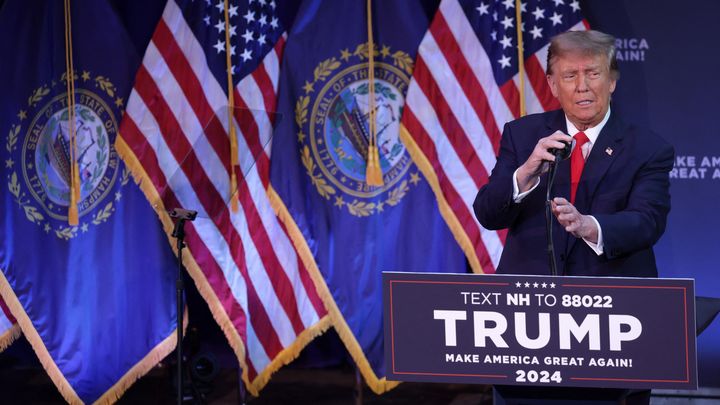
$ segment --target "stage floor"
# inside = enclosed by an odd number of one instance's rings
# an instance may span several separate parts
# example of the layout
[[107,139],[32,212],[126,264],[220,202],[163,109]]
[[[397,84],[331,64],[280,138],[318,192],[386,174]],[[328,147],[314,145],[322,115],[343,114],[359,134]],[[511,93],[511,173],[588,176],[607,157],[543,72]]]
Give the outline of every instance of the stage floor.
[[[285,368],[278,371],[257,398],[247,395],[246,403],[250,405],[276,405],[281,404],[306,405],[334,405],[355,403],[355,371],[348,367],[327,369],[299,369]],[[437,384],[403,383],[393,390],[381,396],[375,395],[363,383],[362,403],[368,405],[394,404],[401,405],[431,405],[442,404],[465,405],[481,405],[493,403],[490,387],[478,385],[459,385]],[[8,367],[0,361],[0,403],[7,405],[14,404],[60,404],[65,402],[42,369]],[[118,404],[175,404],[172,372],[163,367],[157,367],[137,382],[124,394]],[[198,384],[198,390],[202,392],[203,400],[197,402],[187,397],[186,404],[240,404],[240,392],[238,388],[237,370],[223,369],[211,384]]]
[[[300,368],[291,365],[283,368],[274,375],[258,397],[246,396],[245,403],[251,405],[276,405],[281,404],[306,405],[356,405],[356,375],[354,369],[348,365],[325,368]],[[0,355],[0,401],[3,405],[26,404],[62,404],[64,401],[51,381],[39,364],[24,338],[20,338],[5,352]],[[374,394],[362,383],[362,405],[438,405],[442,404],[461,405],[492,405],[492,391],[490,386],[461,384],[403,383],[391,391],[380,396]],[[117,404],[175,404],[173,367],[168,364],[162,363],[133,385]],[[186,404],[241,404],[241,394],[238,383],[237,370],[222,360],[218,365],[218,373],[210,383],[195,382],[195,390],[187,389]],[[695,397],[689,398],[686,391],[653,391],[650,405],[672,405],[679,404],[702,405],[720,405],[720,389],[714,388],[694,392]]]

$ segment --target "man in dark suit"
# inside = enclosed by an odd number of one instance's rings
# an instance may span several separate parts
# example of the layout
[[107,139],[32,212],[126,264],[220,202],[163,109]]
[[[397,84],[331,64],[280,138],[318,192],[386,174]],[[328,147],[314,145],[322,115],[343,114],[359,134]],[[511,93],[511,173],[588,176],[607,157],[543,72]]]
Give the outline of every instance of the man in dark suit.
[[628,276],[658,276],[652,247],[664,232],[670,203],[668,174],[673,165],[674,151],[664,140],[647,130],[628,125],[610,107],[610,98],[619,76],[613,37],[596,31],[577,31],[562,34],[554,38],[549,48],[547,81],[563,109],[524,117],[509,123],[504,128],[499,156],[488,183],[479,192],[474,203],[474,211],[481,224],[488,229],[510,228],[497,273],[549,274],[545,217],[546,180],[549,163],[554,160],[553,149],[564,148],[563,142],[572,142],[574,146],[570,159],[560,161],[552,190],[553,236],[559,275]]

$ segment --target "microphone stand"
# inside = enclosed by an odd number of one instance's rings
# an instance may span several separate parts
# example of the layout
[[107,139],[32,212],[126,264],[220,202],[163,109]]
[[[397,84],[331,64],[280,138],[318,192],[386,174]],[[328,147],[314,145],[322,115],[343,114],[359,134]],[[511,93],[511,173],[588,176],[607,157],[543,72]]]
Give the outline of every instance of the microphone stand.
[[183,329],[183,297],[184,289],[183,274],[182,249],[186,246],[184,241],[185,235],[184,224],[188,221],[193,221],[197,215],[196,211],[187,210],[179,208],[175,208],[169,212],[170,217],[177,218],[172,235],[177,241],[177,257],[178,269],[176,283],[177,338],[176,350],[177,358],[177,404],[181,405],[183,401],[183,355],[182,351]]
[[553,217],[551,209],[551,191],[557,171],[558,163],[562,160],[569,158],[575,145],[575,141],[573,138],[572,142],[563,142],[566,146],[561,149],[551,149],[548,151],[554,155],[554,160],[549,162],[550,166],[547,177],[546,200],[545,213],[547,241],[547,251],[549,259],[549,264],[552,276],[558,276],[555,254],[554,243],[552,235],[552,217]]
[[551,162],[547,178],[546,200],[545,209],[546,228],[547,242],[547,251],[549,260],[549,264],[552,276],[558,276],[555,254],[554,243],[552,235],[552,222],[551,199],[551,189],[557,172],[558,162],[562,153],[562,149],[555,153],[555,161]]

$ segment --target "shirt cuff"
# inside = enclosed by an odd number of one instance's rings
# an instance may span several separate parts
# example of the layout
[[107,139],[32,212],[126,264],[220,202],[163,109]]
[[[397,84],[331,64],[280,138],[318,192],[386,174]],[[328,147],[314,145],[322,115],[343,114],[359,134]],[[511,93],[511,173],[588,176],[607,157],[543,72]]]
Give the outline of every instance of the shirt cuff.
[[597,243],[593,243],[588,240],[584,238],[583,239],[588,246],[599,256],[603,254],[604,250],[602,233],[602,229],[599,223],[595,217],[591,215],[588,216],[592,219],[596,226],[598,231],[598,238]]
[[524,198],[526,196],[534,190],[538,186],[540,182],[540,178],[537,178],[535,185],[525,192],[520,193],[517,178],[517,173],[518,169],[517,168],[513,175],[513,201],[516,203],[520,203]]

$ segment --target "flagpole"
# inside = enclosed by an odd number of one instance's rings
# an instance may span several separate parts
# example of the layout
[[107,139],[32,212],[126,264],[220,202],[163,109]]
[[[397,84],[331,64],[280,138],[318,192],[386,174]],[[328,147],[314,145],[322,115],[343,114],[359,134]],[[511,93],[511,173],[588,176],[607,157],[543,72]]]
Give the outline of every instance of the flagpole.
[[64,0],[65,27],[65,38],[66,76],[69,143],[70,167],[70,182],[68,216],[68,224],[76,227],[79,223],[79,213],[77,205],[80,197],[80,185],[79,168],[77,160],[77,142],[75,128],[75,98],[74,75],[72,41],[71,6],[69,0]]
[[525,91],[525,80],[524,57],[524,50],[522,32],[522,23],[521,10],[522,6],[520,0],[515,0],[516,18],[517,43],[518,59],[519,88],[520,106],[520,116],[526,116]]
[[228,0],[224,0],[225,32],[226,67],[227,79],[228,105],[228,132],[230,140],[230,200],[232,213],[237,213],[239,208],[238,204],[237,185],[237,176],[235,168],[238,164],[238,144],[236,131],[233,118],[234,106],[234,88],[232,74],[232,67],[230,37],[229,9]]
[[375,98],[375,84],[374,71],[375,67],[374,56],[374,43],[372,23],[372,0],[366,0],[367,12],[368,52],[368,73],[369,89],[368,93],[369,117],[369,135],[367,156],[366,183],[373,186],[380,186],[384,185],[379,159],[379,151],[377,146],[376,123]]

